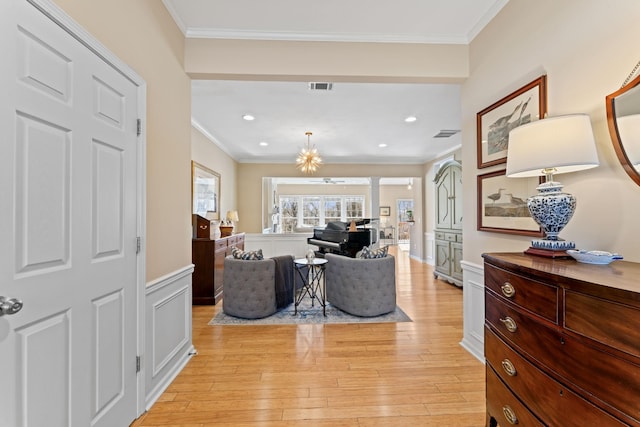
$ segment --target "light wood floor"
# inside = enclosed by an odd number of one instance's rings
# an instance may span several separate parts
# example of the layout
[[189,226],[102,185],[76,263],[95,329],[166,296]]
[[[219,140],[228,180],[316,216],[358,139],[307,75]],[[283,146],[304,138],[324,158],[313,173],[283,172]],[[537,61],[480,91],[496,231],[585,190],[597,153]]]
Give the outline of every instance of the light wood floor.
[[131,426],[137,427],[306,426],[357,427],[392,426],[483,426],[485,422],[485,402],[484,365],[458,345],[462,338],[462,290],[432,277],[432,267],[409,259],[407,253],[400,251],[397,257],[397,302],[414,322],[370,324],[243,326],[208,326],[208,322],[222,306],[193,306],[193,341],[198,352],[154,406]]

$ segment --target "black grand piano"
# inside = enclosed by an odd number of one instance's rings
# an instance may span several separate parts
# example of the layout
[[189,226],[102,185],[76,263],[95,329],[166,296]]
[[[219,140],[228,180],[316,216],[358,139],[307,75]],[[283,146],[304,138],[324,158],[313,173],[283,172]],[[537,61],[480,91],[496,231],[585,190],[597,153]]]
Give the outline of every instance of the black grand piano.
[[376,230],[366,226],[372,222],[369,218],[354,222],[358,231],[349,231],[351,222],[346,222],[336,221],[327,223],[326,227],[318,227],[314,228],[314,236],[307,239],[308,244],[318,246],[319,250],[315,251],[321,256],[326,253],[333,253],[351,257],[353,258],[364,246],[368,246],[376,241]]

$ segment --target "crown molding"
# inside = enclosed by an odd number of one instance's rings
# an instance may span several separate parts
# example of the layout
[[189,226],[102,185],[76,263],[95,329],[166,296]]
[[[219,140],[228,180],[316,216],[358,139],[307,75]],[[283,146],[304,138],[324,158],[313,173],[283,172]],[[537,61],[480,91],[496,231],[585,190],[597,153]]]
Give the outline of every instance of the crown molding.
[[456,36],[433,36],[427,37],[416,35],[411,36],[407,35],[377,34],[373,33],[369,34],[363,33],[358,34],[350,33],[308,33],[251,31],[232,29],[221,29],[199,28],[190,27],[186,29],[185,34],[187,38],[213,39],[265,40],[278,41],[303,41],[326,42],[351,42],[374,43],[396,43],[419,44],[468,44],[468,37],[464,35]]

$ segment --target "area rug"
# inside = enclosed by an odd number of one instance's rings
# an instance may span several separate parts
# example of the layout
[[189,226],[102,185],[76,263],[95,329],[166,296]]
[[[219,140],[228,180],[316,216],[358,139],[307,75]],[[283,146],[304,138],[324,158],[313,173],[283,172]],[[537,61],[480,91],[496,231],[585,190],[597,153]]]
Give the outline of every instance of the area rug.
[[248,319],[242,319],[227,315],[221,311],[209,322],[209,325],[263,325],[286,324],[322,324],[355,323],[377,323],[400,322],[412,322],[408,315],[400,308],[396,306],[395,310],[389,313],[383,315],[372,317],[360,317],[351,315],[340,310],[328,303],[326,307],[326,318],[322,312],[322,307],[311,307],[310,302],[304,298],[298,308],[298,313],[294,315],[294,305],[292,304],[271,316],[265,318],[252,320]]

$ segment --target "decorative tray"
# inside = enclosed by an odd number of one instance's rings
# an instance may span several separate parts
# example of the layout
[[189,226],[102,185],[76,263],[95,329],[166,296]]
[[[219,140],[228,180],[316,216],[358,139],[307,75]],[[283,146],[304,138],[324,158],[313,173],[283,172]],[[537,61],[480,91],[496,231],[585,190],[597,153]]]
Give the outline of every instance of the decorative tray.
[[579,250],[566,250],[568,254],[579,262],[591,264],[605,265],[610,264],[612,261],[624,259],[620,254],[603,251],[595,250],[591,251]]

